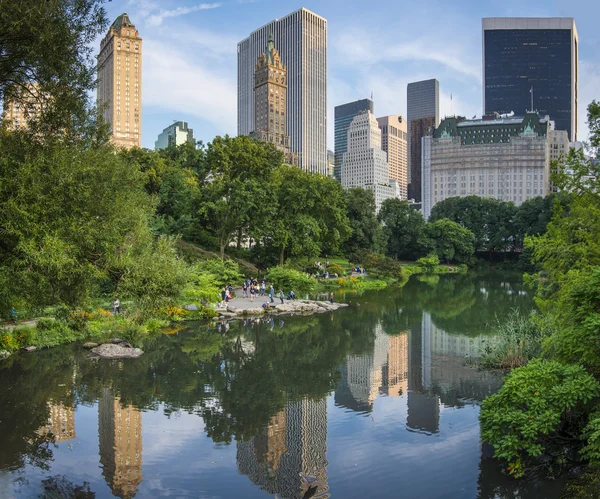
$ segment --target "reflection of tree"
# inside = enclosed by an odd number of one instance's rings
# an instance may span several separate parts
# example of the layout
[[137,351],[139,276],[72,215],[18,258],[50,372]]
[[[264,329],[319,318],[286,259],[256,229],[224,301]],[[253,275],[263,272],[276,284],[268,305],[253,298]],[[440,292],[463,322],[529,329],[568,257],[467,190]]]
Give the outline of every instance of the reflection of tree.
[[66,407],[73,407],[73,360],[71,347],[55,349],[39,352],[33,355],[15,355],[0,363],[0,399],[2,403],[2,445],[0,445],[0,469],[12,469],[23,466],[26,461],[47,470],[47,462],[53,458],[52,448],[56,435],[51,432],[39,431],[47,426],[50,416],[50,400],[59,401]]

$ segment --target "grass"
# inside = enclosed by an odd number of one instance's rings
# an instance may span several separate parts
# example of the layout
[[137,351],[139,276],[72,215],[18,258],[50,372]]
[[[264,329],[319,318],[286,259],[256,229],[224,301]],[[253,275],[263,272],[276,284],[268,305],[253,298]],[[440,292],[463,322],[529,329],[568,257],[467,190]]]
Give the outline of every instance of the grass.
[[494,329],[497,336],[490,339],[480,360],[480,366],[487,368],[510,370],[525,365],[532,359],[541,355],[542,341],[546,335],[544,330],[535,320],[534,316],[523,316],[518,310],[514,310],[505,322],[499,323]]

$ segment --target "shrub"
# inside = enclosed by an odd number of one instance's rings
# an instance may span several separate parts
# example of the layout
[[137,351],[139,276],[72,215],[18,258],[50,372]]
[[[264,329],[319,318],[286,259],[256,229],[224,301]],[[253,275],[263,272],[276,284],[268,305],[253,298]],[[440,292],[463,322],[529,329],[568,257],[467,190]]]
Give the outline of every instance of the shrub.
[[330,276],[337,273],[339,277],[340,276],[343,276],[345,273],[344,269],[339,265],[335,263],[330,263],[330,264],[327,268],[328,273],[329,271]]
[[85,311],[74,311],[68,316],[67,320],[69,327],[75,330],[80,332],[85,330],[87,322],[93,318],[92,314]]
[[239,265],[232,260],[227,260],[213,259],[197,263],[194,267],[197,272],[212,274],[217,286],[222,287],[228,284],[237,284],[241,282],[243,278]]
[[433,273],[436,268],[440,262],[438,256],[432,253],[423,258],[418,259],[416,263],[422,268],[425,273]]
[[[554,361],[535,359],[525,366],[517,368],[507,375],[499,392],[485,399],[480,412],[481,434],[483,440],[492,444],[495,450],[495,456],[508,462],[508,471],[515,476],[523,476],[532,460],[544,454],[551,455],[551,435],[556,436],[560,433],[580,435],[582,428],[577,427],[585,419],[581,417],[590,402],[599,395],[599,387],[594,378],[580,365],[564,365]],[[565,453],[561,445],[559,452]]]
[[5,350],[9,352],[12,352],[18,349],[19,347],[18,343],[16,339],[13,335],[11,331],[7,329],[0,329],[0,350]]
[[312,292],[315,286],[315,280],[305,274],[285,266],[277,266],[270,269],[267,275],[267,279],[274,284],[277,292],[280,289],[287,291],[293,290],[297,296]]
[[528,317],[521,315],[518,309],[513,311],[506,321],[498,324],[495,328],[496,337],[490,338],[481,358],[481,363],[484,367],[506,369],[512,369],[523,365],[541,354],[542,346],[542,341],[546,334],[533,315]]

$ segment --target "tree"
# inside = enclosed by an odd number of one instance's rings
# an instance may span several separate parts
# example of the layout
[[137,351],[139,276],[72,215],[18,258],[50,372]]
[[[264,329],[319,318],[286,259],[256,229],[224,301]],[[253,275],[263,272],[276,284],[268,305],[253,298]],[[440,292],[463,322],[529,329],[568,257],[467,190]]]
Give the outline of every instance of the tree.
[[438,203],[433,207],[429,221],[434,222],[441,219],[446,218],[459,224],[473,233],[475,238],[475,249],[479,251],[490,251],[497,250],[504,251],[514,246],[515,239],[514,220],[516,209],[513,203],[489,198],[483,198],[475,196],[448,198]]
[[[88,92],[94,88],[96,73],[95,49],[92,44],[106,29],[108,24],[102,0],[32,0],[24,2],[16,0],[2,1],[0,12],[0,100],[14,100],[27,108],[32,100],[44,110],[36,125],[46,134],[51,133],[70,134],[88,121]],[[30,83],[37,83],[38,89],[31,87]]]
[[384,224],[384,233],[387,240],[386,254],[396,259],[400,258],[411,259],[415,259],[419,257],[421,252],[420,245],[425,222],[421,213],[415,210],[405,201],[393,198],[385,200],[382,205],[378,215],[378,220]]
[[283,154],[271,144],[257,141],[246,136],[230,137],[216,137],[206,148],[206,177],[201,180],[201,200],[200,213],[217,243],[222,258],[224,257],[225,249],[235,236],[252,225],[251,229],[255,229],[265,221],[268,208],[272,198],[270,180],[275,169],[282,163]]
[[158,295],[173,294],[181,281],[180,265],[176,263],[171,241],[156,240],[149,229],[154,209],[153,201],[144,191],[144,176],[137,170],[132,168],[116,155],[112,146],[85,148],[78,143],[67,144],[60,138],[46,137],[44,144],[38,144],[28,133],[0,131],[0,148],[3,152],[0,162],[0,300],[5,310],[17,305],[51,305],[59,303],[78,304],[97,291],[97,285],[104,280],[110,290],[124,285],[131,294],[138,284],[149,293],[152,288]]
[[272,214],[267,222],[264,237],[265,243],[277,249],[279,256],[279,265],[283,264],[287,256],[300,256],[317,257],[323,252],[334,253],[348,236],[350,231],[346,214],[346,199],[339,183],[324,176],[303,171],[296,167],[283,165],[275,173],[272,187],[275,197]]
[[356,254],[359,250],[378,251],[380,248],[382,233],[381,224],[377,221],[375,200],[373,192],[369,190],[358,187],[346,190],[347,204],[347,215],[352,233],[344,245],[343,250],[344,254],[349,255]]
[[424,229],[424,245],[429,250],[433,251],[441,260],[454,261],[467,264],[472,262],[474,258],[474,236],[471,231],[452,221],[447,219],[441,219],[434,222],[426,223]]

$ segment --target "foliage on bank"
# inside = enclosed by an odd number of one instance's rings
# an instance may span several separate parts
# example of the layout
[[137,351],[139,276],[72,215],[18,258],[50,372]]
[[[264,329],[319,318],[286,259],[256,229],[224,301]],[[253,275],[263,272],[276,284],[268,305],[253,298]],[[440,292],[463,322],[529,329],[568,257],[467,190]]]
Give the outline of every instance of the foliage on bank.
[[[494,446],[497,456],[507,461],[509,470],[513,475],[520,476],[542,465],[556,470],[556,466],[588,464],[595,467],[600,466],[600,393],[598,389],[600,378],[600,313],[598,306],[600,299],[600,177],[597,165],[581,151],[571,150],[566,158],[564,170],[553,177],[558,187],[574,194],[569,208],[557,206],[544,234],[530,238],[524,242],[542,271],[527,279],[536,289],[536,301],[542,314],[535,322],[543,327],[540,357],[511,372],[499,393],[485,400],[480,413],[482,436]],[[600,105],[594,101],[588,108],[591,152],[597,157],[600,150]],[[535,343],[539,335],[521,334],[534,326],[523,325],[518,333],[506,335],[522,340],[527,337]],[[529,357],[522,351],[517,354]]]

